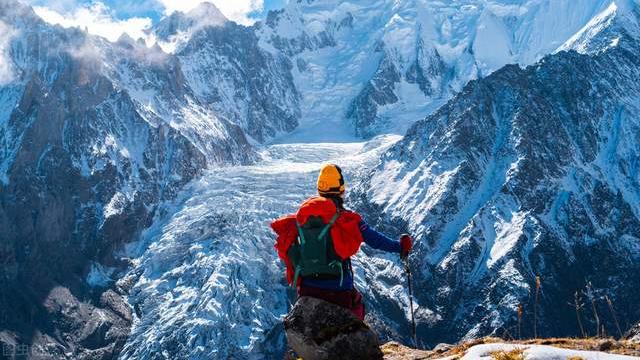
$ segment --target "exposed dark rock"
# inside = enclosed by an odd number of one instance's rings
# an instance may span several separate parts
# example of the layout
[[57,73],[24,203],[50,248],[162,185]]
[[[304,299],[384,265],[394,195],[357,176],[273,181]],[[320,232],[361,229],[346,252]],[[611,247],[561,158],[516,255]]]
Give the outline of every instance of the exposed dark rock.
[[363,89],[353,102],[347,114],[347,118],[352,119],[358,136],[371,137],[376,131],[370,127],[374,125],[376,119],[378,107],[395,103],[399,100],[395,92],[395,87],[401,79],[400,73],[391,59],[388,54],[385,54],[373,78],[365,85]]
[[377,335],[363,322],[358,319],[349,311],[339,306],[311,297],[300,297],[284,321],[284,325],[289,346],[300,356],[306,360],[327,359],[383,359]]
[[[587,54],[572,51],[553,54],[531,67],[507,66],[484,78],[470,83],[452,100],[429,117],[413,125],[402,140],[383,156],[382,163],[353,194],[355,199],[369,198],[369,204],[358,205],[362,212],[376,218],[384,213],[390,225],[406,223],[417,239],[413,257],[415,295],[422,311],[417,318],[418,337],[428,345],[490,335],[514,334],[518,325],[518,304],[523,306],[522,336],[533,336],[533,308],[537,308],[538,336],[558,337],[579,335],[575,311],[567,303],[573,304],[576,292],[588,304],[592,295],[598,314],[610,314],[604,295],[610,298],[618,314],[624,314],[632,324],[640,319],[637,273],[640,269],[638,241],[640,230],[637,171],[640,128],[637,101],[640,90],[637,80],[640,76],[640,42],[636,34],[621,26],[613,26],[598,34],[606,39],[616,36],[617,46]],[[582,324],[589,335],[597,334],[594,318],[583,314]],[[398,319],[394,308],[386,307],[378,318]],[[614,321],[602,322],[609,334],[616,333]],[[536,275],[541,278],[540,296],[536,305]],[[372,271],[371,283],[385,280]],[[373,299],[384,298],[387,294],[374,290]],[[408,337],[400,324],[395,331]],[[590,296],[586,285],[590,283],[593,290]]]
[[[52,26],[39,19],[29,7],[16,2],[3,0],[0,4],[0,22],[17,29],[16,36],[10,38],[7,55],[15,64],[15,80],[8,85],[0,85],[1,112],[0,131],[0,335],[3,343],[17,348],[48,349],[47,355],[56,359],[104,359],[116,357],[128,334],[132,317],[122,291],[109,290],[128,262],[112,255],[125,244],[136,239],[158,213],[160,203],[174,198],[180,189],[210,165],[250,162],[253,151],[241,129],[227,121],[211,118],[186,83],[178,59],[155,49],[149,49],[125,36],[114,44],[78,30]],[[108,276],[98,274],[95,284],[89,276],[95,268],[108,267]],[[148,103],[136,96],[146,92],[155,94]],[[193,121],[206,123],[207,126],[194,125]]]
[[640,343],[640,323],[639,323],[635,325],[630,329],[628,331],[625,335],[624,338],[636,343]]
[[381,118],[378,113],[380,108],[386,105],[394,104],[400,100],[397,91],[397,84],[404,80],[408,83],[417,85],[425,96],[434,99],[445,97],[451,90],[446,88],[443,76],[449,70],[435,49],[430,49],[420,42],[417,47],[417,55],[404,74],[400,70],[396,61],[395,62],[381,43],[381,50],[385,53],[372,79],[368,81],[353,101],[345,116],[352,121],[355,127],[356,135],[366,138],[371,137],[377,134],[388,125],[384,121],[390,121]]
[[[3,359],[20,359],[24,358],[39,359],[61,359],[65,358],[89,360],[101,360],[114,359],[128,336],[131,317],[127,310],[122,314],[118,314],[108,309],[102,309],[80,301],[67,289],[62,286],[51,289],[43,304],[43,308],[49,319],[49,326],[55,330],[51,335],[41,332],[36,332],[31,339],[26,339],[18,333],[6,331],[0,332],[0,345],[2,349]],[[118,301],[122,302],[121,298],[117,297]]]

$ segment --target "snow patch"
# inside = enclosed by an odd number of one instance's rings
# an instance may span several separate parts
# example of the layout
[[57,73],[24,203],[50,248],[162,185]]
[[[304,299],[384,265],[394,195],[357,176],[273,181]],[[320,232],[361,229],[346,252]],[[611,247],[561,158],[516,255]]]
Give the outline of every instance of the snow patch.
[[482,13],[479,20],[473,45],[473,49],[477,64],[480,70],[480,76],[483,76],[507,64],[514,62],[515,58],[512,51],[511,37],[509,36],[509,32],[502,20],[491,11],[487,10]]
[[15,80],[16,76],[13,60],[9,53],[12,39],[18,34],[18,31],[8,24],[0,20],[0,37],[0,87],[5,86]]
[[103,215],[105,220],[112,216],[118,215],[122,213],[125,209],[128,204],[127,197],[121,192],[116,192],[109,202],[105,205],[103,211]]
[[526,212],[514,212],[516,213],[511,213],[508,219],[504,219],[498,218],[494,225],[496,234],[495,240],[490,252],[490,257],[486,263],[489,268],[511,251],[515,246],[517,242],[524,233],[524,227],[528,213]]
[[525,345],[513,344],[496,343],[492,344],[484,344],[471,347],[462,358],[461,360],[489,360],[493,359],[492,353],[501,352],[508,352],[516,350],[522,351],[524,357],[528,360],[538,360],[561,359],[578,358],[586,360],[614,360],[637,359],[636,357],[619,355],[593,351],[584,351],[565,349],[544,345]]
[[[564,44],[558,48],[555,52],[573,50],[579,53],[584,54],[589,53],[589,46],[592,40],[600,33],[611,25],[615,17],[618,10],[618,6],[615,2],[611,2],[611,4],[602,12],[589,21],[584,27],[573,36]],[[617,38],[612,40],[606,48],[600,48],[597,50],[602,51],[609,47],[617,46],[618,40]]]
[[86,280],[87,284],[93,287],[106,287],[110,285],[113,281],[112,277],[116,269],[112,267],[107,267],[101,264],[94,262],[92,262],[89,273],[87,275]]

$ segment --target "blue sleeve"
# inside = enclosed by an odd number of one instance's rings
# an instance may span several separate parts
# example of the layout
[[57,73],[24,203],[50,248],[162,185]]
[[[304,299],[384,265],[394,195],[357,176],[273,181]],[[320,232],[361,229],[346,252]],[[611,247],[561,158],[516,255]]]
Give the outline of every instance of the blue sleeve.
[[362,234],[364,242],[368,245],[376,249],[382,250],[387,252],[391,252],[400,253],[401,250],[400,243],[391,239],[371,228],[362,220],[359,225],[360,230]]

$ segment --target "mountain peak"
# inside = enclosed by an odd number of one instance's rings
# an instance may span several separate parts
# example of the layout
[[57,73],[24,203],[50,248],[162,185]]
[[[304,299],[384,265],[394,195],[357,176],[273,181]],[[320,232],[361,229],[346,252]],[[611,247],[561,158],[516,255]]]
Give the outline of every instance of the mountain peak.
[[186,16],[195,19],[206,19],[215,21],[220,22],[224,22],[229,21],[220,10],[217,6],[210,2],[201,2],[198,6],[187,12]]
[[7,21],[11,23],[18,19],[25,21],[39,19],[39,18],[30,6],[25,4],[20,1],[12,0],[0,0],[0,19]]
[[204,2],[186,13],[178,11],[163,19],[154,27],[153,31],[160,40],[165,41],[170,41],[178,35],[186,33],[194,33],[198,30],[207,27],[221,26],[229,21],[213,3],[208,2]]

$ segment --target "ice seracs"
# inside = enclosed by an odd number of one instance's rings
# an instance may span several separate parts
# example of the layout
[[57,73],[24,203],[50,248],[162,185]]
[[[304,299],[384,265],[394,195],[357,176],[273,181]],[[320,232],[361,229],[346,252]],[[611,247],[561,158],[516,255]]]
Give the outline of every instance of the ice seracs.
[[435,109],[460,90],[468,81],[486,76],[507,64],[530,65],[560,47],[595,17],[611,5],[612,1],[488,1],[468,0],[454,3],[413,0],[393,1],[368,1],[318,2],[290,2],[284,10],[271,13],[258,32],[266,50],[283,52],[292,59],[295,85],[302,95],[302,121],[319,124],[330,123],[343,129],[345,117],[353,124],[357,135],[366,137],[391,131],[401,133],[413,122]]

